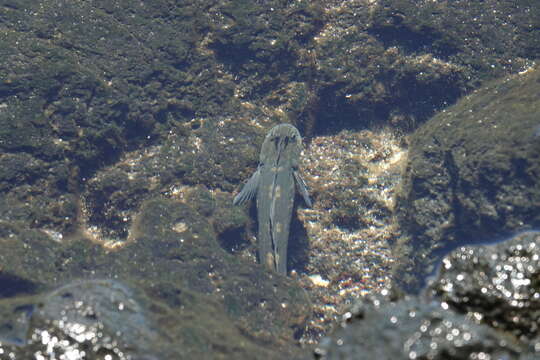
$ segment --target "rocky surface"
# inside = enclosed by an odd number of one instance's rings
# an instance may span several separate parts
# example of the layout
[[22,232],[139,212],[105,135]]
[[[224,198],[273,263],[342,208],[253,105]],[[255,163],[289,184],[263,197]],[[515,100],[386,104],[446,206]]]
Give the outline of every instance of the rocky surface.
[[523,233],[501,243],[485,246],[459,248],[444,259],[436,279],[426,290],[430,295],[439,298],[457,311],[471,317],[520,341],[533,343],[536,347],[540,347],[540,249],[540,232],[535,231]]
[[322,359],[355,359],[360,354],[367,357],[382,359],[474,359],[486,356],[496,359],[519,359],[520,349],[518,345],[504,339],[496,331],[485,326],[475,324],[462,315],[444,310],[439,302],[423,303],[417,299],[408,299],[393,303],[385,303],[375,299],[372,303],[356,307],[352,314],[353,320],[328,338],[322,340],[315,352],[315,357]]
[[412,291],[418,287],[424,277],[432,271],[441,254],[466,243],[479,243],[520,229],[540,226],[540,143],[535,135],[540,109],[540,70],[536,68],[525,73],[502,79],[482,88],[436,116],[415,132],[411,139],[407,164],[399,197],[397,214],[404,234],[396,249],[396,256],[402,259],[396,271],[401,284]]
[[342,127],[361,128],[383,121],[401,129],[414,129],[438,111],[452,103],[487,79],[492,79],[527,67],[539,56],[538,27],[539,9],[528,0],[515,2],[493,0],[478,2],[462,1],[400,0],[344,1],[325,1],[326,21],[321,31],[314,37],[312,55],[315,69],[311,89],[316,92],[316,129],[333,131]]
[[[330,326],[331,320],[357,296],[386,286],[393,257],[388,248],[401,229],[392,226],[393,194],[399,181],[395,154],[404,154],[404,145],[392,132],[413,130],[436,112],[489,79],[525,70],[538,56],[538,9],[528,1],[336,1],[229,1],[217,0],[136,2],[7,0],[0,4],[0,280],[0,311],[14,321],[1,331],[9,345],[2,344],[1,350],[23,359],[33,351],[43,351],[43,337],[34,339],[31,347],[22,347],[28,319],[39,319],[30,305],[68,284],[89,279],[116,279],[97,290],[97,294],[119,291],[139,304],[142,316],[157,329],[155,344],[167,344],[175,358],[194,358],[211,350],[216,358],[289,358],[299,354],[298,338],[314,343]],[[295,123],[311,143],[306,157],[313,198],[320,201],[311,212],[300,210],[294,233],[296,250],[290,264],[299,276],[292,280],[264,272],[256,263],[251,210],[231,207],[232,194],[255,168],[260,144],[267,128],[284,121]],[[43,317],[38,327],[84,350],[89,358],[114,354],[95,354],[53,323],[53,316]],[[127,341],[132,356],[158,356],[156,348],[138,347]],[[358,150],[366,159],[359,161],[352,152]]]
[[[299,351],[294,340],[302,330],[308,314],[310,302],[304,290],[290,280],[270,273],[253,263],[240,260],[223,249],[206,218],[189,206],[176,200],[155,198],[144,203],[131,240],[111,252],[85,238],[64,240],[61,244],[40,231],[17,232],[12,229],[4,229],[6,236],[1,238],[2,253],[0,259],[2,266],[3,301],[0,306],[14,323],[25,314],[24,310],[38,301],[28,298],[39,297],[55,284],[60,286],[74,279],[115,278],[129,282],[145,300],[140,308],[150,320],[157,332],[151,347],[138,342],[134,349],[131,342],[129,348],[139,355],[148,353],[162,359],[161,348],[169,349],[175,358],[191,358],[212,351],[215,357],[280,358],[292,356]],[[89,301],[89,306],[96,306],[120,291],[126,302],[137,297],[112,285],[94,287],[91,282],[85,283],[78,296],[68,297],[71,305],[78,297]],[[10,343],[24,342],[24,329],[7,324],[3,328]],[[1,348],[4,353],[14,353],[16,359],[24,359],[29,350],[25,347],[9,345]],[[39,306],[40,311],[47,311],[50,320],[60,321],[59,315],[55,318],[47,306]],[[95,350],[85,349],[89,355],[99,356],[99,346]],[[122,336],[118,341],[132,341]],[[125,320],[138,322],[137,317]],[[62,294],[62,288],[52,294]]]
[[315,358],[330,359],[354,359],[360,353],[370,358],[393,359],[532,359],[538,357],[540,350],[540,339],[538,335],[540,289],[538,285],[538,263],[540,256],[540,233],[535,231],[521,234],[498,244],[473,247],[463,247],[454,251],[444,258],[439,272],[421,296],[405,297],[384,289],[379,296],[369,296],[357,304],[343,317],[342,326],[329,337],[322,340],[314,354]]
[[335,135],[319,136],[310,143],[302,163],[302,173],[316,197],[312,208],[298,210],[299,218],[305,229],[309,241],[306,253],[308,262],[302,267],[293,265],[294,275],[313,298],[313,312],[302,341],[306,343],[316,343],[319,339],[359,297],[383,289],[391,282],[390,271],[394,259],[389,244],[396,241],[399,234],[392,217],[395,191],[399,188],[399,180],[406,153],[399,138],[384,131],[364,131],[359,132],[343,131]]
[[88,358],[92,359],[103,358],[128,359],[132,358],[151,359],[165,358],[172,355],[165,346],[158,353],[153,343],[160,340],[157,330],[153,325],[140,301],[131,289],[120,283],[110,280],[93,280],[70,283],[50,293],[25,299],[25,303],[20,304],[14,308],[11,314],[3,314],[0,340],[3,344],[1,353],[12,358]]

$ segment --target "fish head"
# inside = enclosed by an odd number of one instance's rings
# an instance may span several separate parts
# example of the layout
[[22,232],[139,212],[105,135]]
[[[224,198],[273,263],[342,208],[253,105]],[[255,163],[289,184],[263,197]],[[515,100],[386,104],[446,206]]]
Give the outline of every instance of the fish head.
[[260,161],[264,164],[272,164],[277,165],[283,162],[297,162],[302,148],[302,141],[301,136],[297,128],[289,124],[280,124],[273,127],[266,136],[261,149]]

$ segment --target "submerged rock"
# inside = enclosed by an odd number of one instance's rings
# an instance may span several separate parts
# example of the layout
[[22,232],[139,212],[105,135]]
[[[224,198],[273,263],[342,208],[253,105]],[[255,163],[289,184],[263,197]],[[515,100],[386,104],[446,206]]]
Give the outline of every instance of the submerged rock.
[[[159,359],[189,359],[201,357],[210,352],[217,358],[246,358],[275,359],[290,358],[301,352],[296,340],[302,334],[310,306],[307,294],[292,280],[269,272],[253,261],[246,261],[225,250],[207,217],[201,215],[200,211],[208,214],[215,211],[220,229],[237,226],[244,217],[228,216],[222,205],[231,203],[231,196],[224,198],[220,195],[206,205],[193,206],[186,202],[158,197],[145,202],[137,216],[131,239],[114,249],[106,249],[85,239],[71,239],[58,243],[38,231],[23,231],[14,226],[0,227],[8,235],[0,238],[2,249],[10,252],[0,254],[0,321],[0,340],[7,353],[13,352],[20,359],[26,360],[31,353],[45,350],[36,348],[45,330],[49,338],[66,339],[72,348],[80,349],[84,346],[71,339],[78,336],[92,337],[91,331],[97,327],[111,328],[111,336],[120,331],[122,335],[113,339],[123,353],[153,354]],[[212,194],[202,192],[190,200],[201,199]],[[65,316],[71,317],[76,325],[67,327]],[[115,280],[81,280],[95,277]],[[91,309],[83,316],[79,308]],[[32,342],[22,348],[16,347],[28,341]],[[28,317],[33,313],[29,327]]]
[[525,342],[532,341],[540,348],[540,231],[522,233],[501,243],[491,245],[462,247],[445,257],[436,279],[428,288],[429,293],[447,303],[458,312],[477,318],[482,323],[511,335],[515,338]]
[[404,174],[402,191],[398,198],[397,216],[404,232],[393,252],[400,259],[394,273],[399,284],[408,291],[418,291],[427,275],[431,273],[441,256],[462,245],[485,242],[508,235],[521,229],[540,226],[540,143],[535,135],[540,109],[540,69],[536,68],[526,73],[497,81],[463,99],[459,103],[434,117],[412,136],[407,166]]
[[[0,354],[10,354],[10,359],[26,359],[32,354],[48,359],[67,357],[71,358],[100,359],[104,358],[117,359],[159,359],[166,355],[166,350],[157,348],[154,343],[159,340],[158,332],[154,330],[144,308],[131,289],[116,281],[110,280],[90,280],[73,282],[36,299],[36,303],[16,306],[11,316],[2,318],[3,324],[0,339]],[[17,332],[7,332],[11,324],[17,324]]]
[[472,359],[482,354],[488,354],[497,359],[519,359],[520,347],[505,339],[488,326],[475,324],[466,317],[444,309],[439,302],[424,303],[417,298],[410,298],[394,303],[376,299],[356,306],[352,314],[352,320],[333,334],[331,338],[326,338],[315,351],[316,358],[328,359],[357,359],[360,353],[364,359],[429,359],[433,360],[452,359]]
[[361,353],[364,358],[391,359],[536,359],[540,352],[540,340],[538,322],[540,315],[540,289],[538,280],[540,256],[540,232],[533,231],[520,234],[506,241],[496,244],[472,247],[463,247],[454,251],[444,258],[439,272],[421,296],[400,298],[387,291],[359,302],[344,316],[341,328],[321,342],[315,353],[316,358],[333,359],[355,359]]

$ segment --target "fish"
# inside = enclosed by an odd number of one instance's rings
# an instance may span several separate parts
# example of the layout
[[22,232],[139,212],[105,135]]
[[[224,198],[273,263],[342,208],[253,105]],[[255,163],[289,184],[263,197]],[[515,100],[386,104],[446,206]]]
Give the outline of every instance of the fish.
[[256,197],[256,203],[258,223],[258,249],[259,261],[267,266],[266,267],[283,275],[287,275],[287,248],[296,191],[301,195],[307,207],[312,207],[312,202],[310,198],[307,186],[298,169],[302,146],[302,138],[297,128],[289,124],[279,124],[270,129],[262,143],[258,167],[233,200],[233,205],[241,205]]

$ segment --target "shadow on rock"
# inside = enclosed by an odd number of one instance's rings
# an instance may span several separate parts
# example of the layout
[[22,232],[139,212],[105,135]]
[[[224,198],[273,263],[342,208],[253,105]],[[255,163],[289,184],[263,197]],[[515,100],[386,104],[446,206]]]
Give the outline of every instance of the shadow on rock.
[[408,291],[418,291],[427,275],[433,271],[436,263],[449,251],[460,246],[483,243],[540,225],[540,142],[535,134],[540,110],[540,71],[537,67],[525,73],[494,82],[434,117],[414,133],[411,140],[408,161],[404,176],[402,190],[398,195],[397,217],[405,232],[393,252],[399,260],[394,272],[397,282]]

